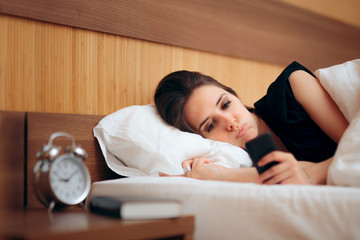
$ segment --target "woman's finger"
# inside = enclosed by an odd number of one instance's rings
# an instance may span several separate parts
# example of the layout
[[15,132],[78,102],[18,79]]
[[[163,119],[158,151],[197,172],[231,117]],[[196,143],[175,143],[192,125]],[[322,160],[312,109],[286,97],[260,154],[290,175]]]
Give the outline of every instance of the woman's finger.
[[196,172],[196,169],[201,168],[202,163],[201,158],[194,158],[186,161],[188,162],[186,163],[184,168],[183,168],[185,175],[185,176],[189,177],[193,177],[193,174],[194,168]]
[[297,161],[294,156],[290,153],[283,152],[281,151],[272,151],[264,156],[258,161],[257,165],[261,167],[266,165],[269,163],[274,161],[281,162],[292,160],[293,161]]
[[[210,162],[209,160],[201,157],[196,157],[194,158],[186,161],[188,162],[182,165],[187,167],[183,168],[184,170],[185,176],[189,177],[193,177],[196,178],[200,176],[204,170],[204,166]],[[192,164],[189,164],[190,163]]]
[[259,175],[258,180],[259,182],[264,183],[268,181],[268,180],[273,178],[274,176],[278,175],[283,172],[287,171],[288,167],[286,162],[282,162],[272,167],[266,171]]
[[263,180],[263,184],[280,184],[289,179],[292,177],[292,173],[289,171],[284,171],[279,174],[275,175],[268,179],[264,181]]
[[182,162],[182,167],[184,168],[191,167],[193,163],[194,159],[189,159]]
[[262,184],[311,184],[311,182],[308,177],[304,170],[299,167],[299,166],[295,164],[295,165],[291,162],[283,162],[279,164],[275,166],[274,166],[265,172],[260,175],[258,179],[258,182]]
[[[260,175],[258,181],[264,183],[272,184],[277,183],[279,183],[285,180],[290,177],[298,175],[300,169],[297,161],[293,155],[291,154],[278,151],[277,151],[269,154],[268,154],[261,159],[262,163],[260,164],[266,164],[273,161],[277,161],[278,163],[279,164],[275,165]],[[285,173],[287,174],[282,174]]]

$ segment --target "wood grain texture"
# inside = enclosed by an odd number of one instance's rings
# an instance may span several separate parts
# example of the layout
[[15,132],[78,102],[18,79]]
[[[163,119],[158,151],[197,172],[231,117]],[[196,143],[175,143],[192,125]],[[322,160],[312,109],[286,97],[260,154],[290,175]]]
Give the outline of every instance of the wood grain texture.
[[[100,115],[88,115],[45,113],[38,113],[30,112],[28,114],[27,153],[27,207],[31,208],[34,207],[41,206],[40,202],[36,199],[32,185],[33,177],[32,175],[33,169],[37,161],[36,157],[36,153],[42,149],[45,143],[47,144],[52,133],[57,132],[66,132],[72,135],[77,145],[79,145],[87,151],[88,157],[84,162],[88,167],[91,177],[91,182],[120,177],[112,172],[107,166],[98,144],[97,140],[93,136],[92,130],[98,122],[104,116]],[[71,144],[68,139],[60,138],[53,142],[54,145],[63,147],[62,149]]]
[[25,144],[25,130],[26,114],[23,112],[18,112],[0,111],[0,181],[0,209],[7,208],[23,208],[25,195],[26,194],[24,185],[25,181],[25,151],[26,153]]
[[155,239],[192,240],[195,226],[195,220],[193,216],[182,216],[178,218],[168,219],[136,220],[138,221],[128,220],[123,220],[92,214],[81,209],[72,209],[68,211],[56,212],[50,214],[44,209],[33,209],[26,211],[9,211],[4,214],[4,218],[8,220],[0,227],[4,227],[0,233],[1,239],[18,239],[41,240],[62,240],[66,239],[89,240],[101,239],[114,240],[134,240]]
[[254,101],[263,96],[268,86],[282,70],[285,66],[257,62],[155,43],[103,33],[20,18],[0,15],[0,29],[5,34],[0,34],[0,87],[0,110],[70,113],[95,114],[105,115],[127,106],[152,103],[154,91],[160,79],[170,72],[184,69],[198,71],[212,76],[235,89],[245,104],[252,105]]
[[315,0],[317,1],[311,0],[280,0],[288,4],[291,4],[324,16],[326,16],[356,27],[360,28],[360,1],[356,0]]
[[360,52],[360,29],[316,14],[279,1],[255,0],[251,1],[243,0],[177,0],[173,1],[161,0],[150,0],[146,1],[136,0],[90,0],[86,1],[76,0],[65,1],[57,0],[35,0],[31,1],[21,0],[0,0],[0,9],[2,13],[88,29],[103,32],[198,50],[259,61],[285,65],[294,58],[306,63],[311,68],[317,68],[357,58]]

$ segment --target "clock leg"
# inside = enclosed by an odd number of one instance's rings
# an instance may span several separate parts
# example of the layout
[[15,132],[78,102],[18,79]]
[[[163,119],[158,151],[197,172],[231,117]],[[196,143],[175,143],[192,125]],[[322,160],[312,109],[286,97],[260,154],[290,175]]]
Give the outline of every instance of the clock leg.
[[51,201],[50,205],[49,203],[48,211],[49,213],[52,212],[53,208],[54,210],[55,205],[55,201]]

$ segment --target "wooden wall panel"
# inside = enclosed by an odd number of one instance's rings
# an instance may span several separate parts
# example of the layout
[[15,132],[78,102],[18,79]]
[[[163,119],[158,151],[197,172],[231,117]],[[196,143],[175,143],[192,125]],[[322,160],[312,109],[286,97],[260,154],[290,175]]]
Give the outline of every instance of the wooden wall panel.
[[72,26],[171,45],[247,59],[284,65],[294,58],[307,63],[308,67],[316,68],[326,65],[331,65],[358,57],[360,53],[360,29],[279,1],[257,0],[250,1],[246,0],[149,0],[145,1],[139,0],[70,0],[66,1],[58,0],[11,0],[0,0],[0,12],[7,14]]
[[120,108],[136,104],[147,104],[153,102],[153,94],[157,84],[161,78],[172,71],[184,69],[199,71],[210,75],[237,90],[241,98],[245,103],[250,105],[264,94],[267,87],[276,77],[280,73],[284,66],[250,61],[150,42],[70,27],[3,15],[0,16],[0,51],[0,110],[73,113],[96,114],[108,114]]
[[25,142],[26,134],[25,136],[26,113],[22,112],[16,112],[0,111],[0,185],[0,214],[2,209],[17,208],[23,208],[26,195],[25,187],[24,184],[26,179],[25,168],[26,168],[25,157],[26,153]]
[[317,1],[311,0],[280,0],[288,4],[291,4],[295,6],[303,8],[318,14],[332,18],[337,20],[360,28],[360,0],[315,0]]

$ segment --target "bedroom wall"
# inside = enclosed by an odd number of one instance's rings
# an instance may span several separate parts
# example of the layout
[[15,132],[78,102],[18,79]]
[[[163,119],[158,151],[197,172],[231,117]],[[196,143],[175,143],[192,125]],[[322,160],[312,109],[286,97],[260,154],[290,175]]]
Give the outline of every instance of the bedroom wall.
[[[98,114],[107,114],[126,106],[153,103],[152,96],[157,83],[164,75],[172,71],[183,69],[194,70],[208,74],[233,87],[239,94],[244,103],[250,105],[265,93],[267,87],[286,65],[274,64],[226,56],[162,44],[71,27],[0,14],[0,110],[75,113]],[[345,0],[343,4],[352,9],[352,0]],[[315,11],[319,6],[311,7],[309,3],[306,7]],[[345,19],[348,14],[345,13],[337,19]],[[283,0],[293,4],[292,0]],[[325,4],[331,5],[331,1]]]
[[360,13],[359,15],[360,7],[360,1],[356,0],[315,0],[317,1],[311,0],[280,0],[288,4],[303,8],[321,15],[329,17],[348,24],[358,27],[360,27]]
[[250,104],[265,93],[266,87],[282,70],[282,66],[245,60],[160,44],[124,37],[36,21],[4,15],[0,15],[0,27],[2,33],[0,37],[0,89],[0,110],[99,114],[108,114],[120,108],[136,104],[147,104],[153,102],[153,93],[158,82],[161,78],[172,71],[184,69],[200,71],[210,75],[235,88],[244,102]]

